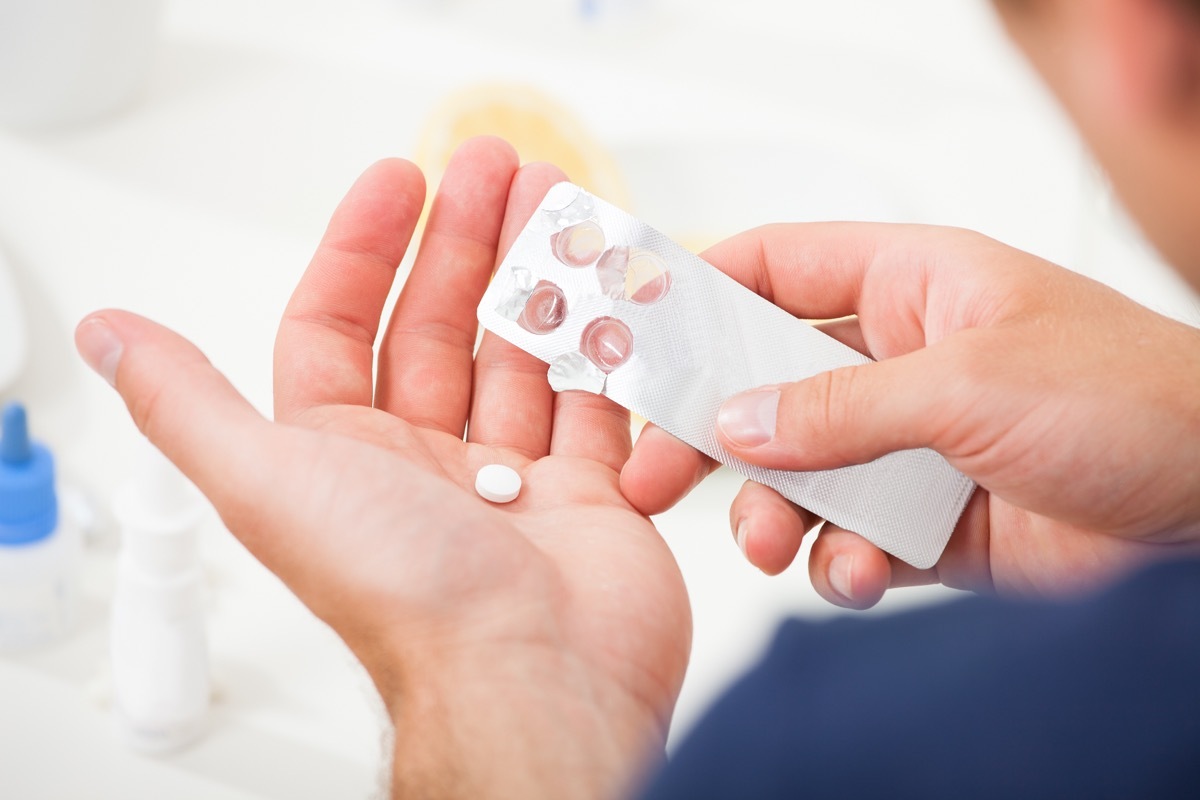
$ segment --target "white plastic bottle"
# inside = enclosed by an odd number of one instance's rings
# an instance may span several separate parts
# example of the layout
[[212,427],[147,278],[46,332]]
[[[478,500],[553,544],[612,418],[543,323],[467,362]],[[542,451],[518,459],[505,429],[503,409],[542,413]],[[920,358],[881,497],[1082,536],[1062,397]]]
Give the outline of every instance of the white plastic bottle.
[[196,532],[205,507],[200,496],[170,462],[148,446],[137,476],[119,490],[113,509],[123,533],[112,612],[110,640],[114,711],[120,737],[133,749],[151,754],[166,753],[189,745],[204,733],[209,708],[210,690],[202,572]]
[[26,412],[23,406],[13,403],[4,408],[0,430],[0,651],[19,650],[50,643],[72,631],[76,619],[82,549],[81,537],[67,516],[59,513],[53,458],[47,447],[29,438]]

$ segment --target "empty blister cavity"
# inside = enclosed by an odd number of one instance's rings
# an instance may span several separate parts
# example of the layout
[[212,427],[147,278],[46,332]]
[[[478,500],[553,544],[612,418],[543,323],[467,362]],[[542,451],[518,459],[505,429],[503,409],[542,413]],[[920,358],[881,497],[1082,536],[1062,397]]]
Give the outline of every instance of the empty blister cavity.
[[595,203],[591,195],[581,189],[569,203],[559,209],[545,209],[543,213],[548,220],[558,228],[562,228],[591,219],[595,216]]
[[671,286],[670,271],[662,259],[652,252],[639,248],[615,245],[600,256],[596,269],[602,292],[609,298],[626,300],[641,305],[653,304],[664,298]]
[[542,279],[530,292],[516,321],[524,329],[535,334],[542,335],[550,333],[558,328],[567,316],[567,304],[564,292],[556,284]]
[[633,352],[633,336],[629,327],[621,320],[608,316],[596,318],[585,327],[580,339],[580,352],[601,371],[607,375],[628,361]]
[[512,281],[512,286],[495,308],[498,315],[506,319],[516,321],[521,317],[532,293],[538,283],[530,270],[515,266],[511,271]]
[[625,282],[626,299],[636,304],[647,305],[660,301],[669,291],[671,283],[671,274],[665,263],[655,254],[645,250],[637,252],[629,262]]
[[597,394],[603,393],[607,375],[580,352],[570,352],[557,356],[551,360],[548,372],[548,380],[552,389],[557,392],[572,390],[579,390]]
[[604,232],[598,224],[590,220],[571,225],[551,236],[551,248],[556,258],[564,264],[571,267],[584,267],[594,263],[604,250],[606,242]]

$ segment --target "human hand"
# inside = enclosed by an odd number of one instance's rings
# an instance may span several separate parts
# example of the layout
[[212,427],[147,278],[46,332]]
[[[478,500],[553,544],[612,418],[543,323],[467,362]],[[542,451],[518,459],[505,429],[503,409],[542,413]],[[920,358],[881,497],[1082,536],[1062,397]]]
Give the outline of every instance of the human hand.
[[[891,225],[817,224],[772,226],[745,233],[712,248],[704,257],[745,285],[799,317],[827,319],[858,315],[822,326],[827,332],[880,362],[828,372],[801,382],[737,396],[723,406],[718,430],[724,447],[743,460],[766,467],[810,470],[864,463],[894,450],[931,447],[980,484],[937,566],[919,571],[884,553],[856,534],[826,523],[813,545],[808,570],[818,593],[834,604],[863,609],[876,603],[889,587],[937,582],[960,588],[1040,595],[1087,587],[1144,560],[1196,545],[1200,525],[1200,331],[1148,311],[1109,288],[977,234],[959,230]],[[817,519],[764,486],[748,482],[731,507],[731,527],[748,560],[772,575],[787,567]],[[645,431],[621,476],[624,493],[643,513],[658,513],[672,504],[713,468],[713,462],[655,428]]]
[[[444,174],[414,266],[381,340],[376,373],[373,347],[388,291],[422,209],[425,185],[418,169],[403,161],[382,161],[368,170],[341,203],[280,324],[275,357],[276,423],[264,421],[190,343],[145,319],[120,311],[97,312],[80,323],[76,341],[86,360],[117,387],[139,428],[211,499],[229,529],[345,640],[371,674],[396,723],[395,792],[434,797],[592,797],[625,791],[661,749],[690,650],[691,615],[678,567],[650,521],[622,498],[617,477],[631,449],[628,414],[607,399],[581,393],[552,394],[544,364],[488,333],[476,352],[476,307],[498,260],[560,172],[546,164],[517,168],[517,155],[498,139],[479,139],[463,145]],[[490,505],[473,492],[475,472],[490,462],[507,464],[523,475],[523,492],[509,505]]]

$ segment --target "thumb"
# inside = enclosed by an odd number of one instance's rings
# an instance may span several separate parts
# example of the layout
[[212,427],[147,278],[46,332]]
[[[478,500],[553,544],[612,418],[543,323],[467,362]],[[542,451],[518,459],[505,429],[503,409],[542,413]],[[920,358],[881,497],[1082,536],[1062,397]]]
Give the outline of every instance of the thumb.
[[252,512],[254,499],[260,495],[266,475],[270,474],[268,444],[271,426],[205,358],[195,346],[172,331],[135,314],[109,310],[87,316],[76,329],[76,346],[86,362],[119,391],[139,429],[206,495],[226,520]]
[[928,447],[939,449],[947,427],[961,374],[953,369],[953,350],[939,344],[883,361],[832,370],[795,383],[768,386],[735,395],[721,406],[717,422],[719,441],[732,454],[749,463],[768,468],[794,470],[830,469],[864,463],[895,451]]

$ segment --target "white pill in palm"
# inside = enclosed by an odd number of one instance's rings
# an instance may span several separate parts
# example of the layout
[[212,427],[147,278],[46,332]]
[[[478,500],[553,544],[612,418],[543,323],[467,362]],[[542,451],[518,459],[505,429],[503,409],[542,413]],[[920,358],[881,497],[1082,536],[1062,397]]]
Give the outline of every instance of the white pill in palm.
[[480,469],[476,475],[475,486],[477,493],[486,500],[496,503],[507,503],[515,500],[519,493],[522,485],[522,481],[518,473],[511,468],[500,464],[491,464]]

